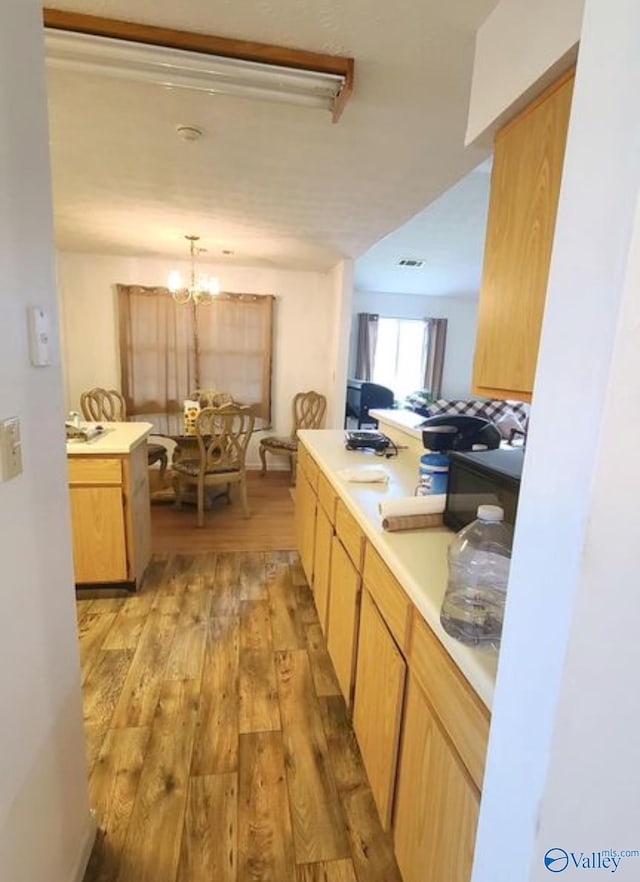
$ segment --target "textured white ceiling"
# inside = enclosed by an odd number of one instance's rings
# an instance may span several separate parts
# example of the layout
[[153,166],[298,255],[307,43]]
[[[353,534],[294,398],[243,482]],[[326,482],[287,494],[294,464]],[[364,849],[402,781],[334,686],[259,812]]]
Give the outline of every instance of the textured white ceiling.
[[[400,0],[394,4],[377,0],[215,0],[184,0],[179,4],[165,0],[86,0],[56,4],[56,8],[355,56],[356,88],[339,123],[332,126],[328,112],[221,96],[197,95],[103,77],[49,71],[48,85],[56,238],[60,249],[105,253],[185,255],[184,233],[198,233],[214,259],[224,249],[233,249],[236,262],[326,270],[342,257],[357,257],[451,186],[484,157],[480,149],[463,147],[475,31],[497,0]],[[198,143],[184,143],[174,133],[178,124],[197,124],[206,134]]]
[[[355,285],[359,290],[398,293],[455,296],[478,296],[480,283],[490,184],[491,162],[485,161],[416,216],[376,244],[355,262]],[[421,259],[425,261],[422,268],[398,267],[400,258]]]

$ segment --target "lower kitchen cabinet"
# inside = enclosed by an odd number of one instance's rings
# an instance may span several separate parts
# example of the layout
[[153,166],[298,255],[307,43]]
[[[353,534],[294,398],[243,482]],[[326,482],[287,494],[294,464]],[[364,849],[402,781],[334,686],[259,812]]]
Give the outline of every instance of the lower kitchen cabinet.
[[445,735],[435,714],[416,679],[410,675],[408,679],[407,697],[400,753],[395,812],[393,825],[395,853],[404,882],[470,882],[479,804],[479,793],[472,782],[457,753]]
[[297,472],[295,513],[297,545],[303,569],[309,585],[313,585],[314,550],[317,507],[317,496],[303,469],[299,467]]
[[381,822],[385,830],[389,829],[392,811],[399,737],[407,666],[375,604],[365,588],[362,598],[358,644],[353,721],[354,728]]
[[125,524],[122,487],[118,486],[70,486],[70,502],[72,526],[74,540],[73,547],[75,582],[80,583],[93,583],[126,581],[128,577],[127,564]]
[[128,583],[129,587],[140,584],[151,555],[151,533],[148,464],[146,444],[141,442],[133,450],[120,454],[74,454],[68,456],[68,474],[75,580],[77,584]]
[[338,537],[334,536],[332,540],[330,573],[329,606],[327,633],[327,644],[341,690],[348,707],[351,707],[351,700],[355,671],[357,644],[357,635],[361,589],[361,576]]
[[313,590],[317,612],[323,632],[326,638],[327,630],[332,542],[334,534],[333,526],[322,506],[318,504],[317,511],[314,556],[314,573]]

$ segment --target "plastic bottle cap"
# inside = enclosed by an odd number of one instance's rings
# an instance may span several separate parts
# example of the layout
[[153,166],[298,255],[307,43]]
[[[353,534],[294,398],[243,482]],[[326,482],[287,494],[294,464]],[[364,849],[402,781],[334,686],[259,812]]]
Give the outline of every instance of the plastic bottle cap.
[[477,518],[486,522],[502,522],[504,519],[504,510],[499,506],[486,504],[478,506],[477,514]]

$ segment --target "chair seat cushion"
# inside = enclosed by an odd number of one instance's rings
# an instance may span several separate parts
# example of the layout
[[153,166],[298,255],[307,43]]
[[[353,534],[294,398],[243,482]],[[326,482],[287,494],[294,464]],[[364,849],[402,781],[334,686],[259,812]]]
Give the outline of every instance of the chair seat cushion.
[[159,460],[167,457],[167,450],[164,445],[159,444],[147,443],[147,454],[149,465]]
[[[198,477],[200,473],[200,460],[181,460],[172,464],[172,471],[192,477]],[[229,474],[239,472],[236,468],[229,467],[227,468],[221,468],[209,469],[205,471],[205,475],[222,474]]]
[[277,449],[285,451],[296,452],[298,447],[298,442],[296,438],[273,436],[267,436],[261,440],[261,446],[271,449]]

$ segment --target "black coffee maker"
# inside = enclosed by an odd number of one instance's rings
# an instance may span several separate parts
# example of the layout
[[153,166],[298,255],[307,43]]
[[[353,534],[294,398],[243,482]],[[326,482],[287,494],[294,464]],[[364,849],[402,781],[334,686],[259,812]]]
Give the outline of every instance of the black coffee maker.
[[501,439],[499,431],[491,421],[481,417],[461,415],[442,415],[429,418],[421,424],[423,445],[427,449],[444,453],[451,451],[491,450],[499,447]]

